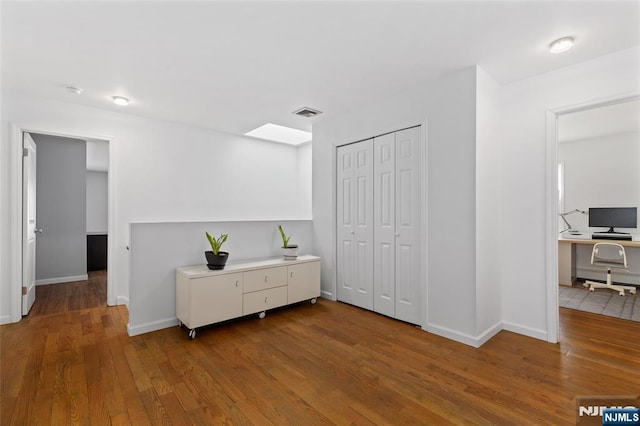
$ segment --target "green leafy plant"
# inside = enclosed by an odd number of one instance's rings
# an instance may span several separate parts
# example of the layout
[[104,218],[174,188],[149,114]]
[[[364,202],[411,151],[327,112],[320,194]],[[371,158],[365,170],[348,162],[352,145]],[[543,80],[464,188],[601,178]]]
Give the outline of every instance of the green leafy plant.
[[228,234],[221,234],[219,238],[216,239],[207,232],[206,231],[206,236],[211,246],[214,255],[218,255],[221,247],[226,241],[228,237]]
[[279,226],[278,224],[278,230],[281,236],[283,243],[283,248],[288,248],[289,246],[288,244],[291,237],[292,236],[286,236],[284,231],[280,224]]

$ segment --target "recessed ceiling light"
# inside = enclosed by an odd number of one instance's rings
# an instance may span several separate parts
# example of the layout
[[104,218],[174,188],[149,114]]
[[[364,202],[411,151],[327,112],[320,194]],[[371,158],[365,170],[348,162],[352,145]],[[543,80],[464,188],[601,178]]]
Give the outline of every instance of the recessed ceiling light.
[[70,93],[81,94],[83,91],[83,89],[73,86],[66,86],[65,89]]
[[112,99],[114,103],[121,106],[125,106],[129,104],[129,99],[121,96],[113,96]]
[[244,134],[247,136],[263,139],[271,141],[294,145],[298,145],[310,141],[312,138],[312,133],[300,130],[278,125],[270,123],[267,123]]
[[565,37],[560,39],[556,40],[549,45],[549,49],[550,53],[561,53],[567,51],[573,47],[574,43],[574,37]]

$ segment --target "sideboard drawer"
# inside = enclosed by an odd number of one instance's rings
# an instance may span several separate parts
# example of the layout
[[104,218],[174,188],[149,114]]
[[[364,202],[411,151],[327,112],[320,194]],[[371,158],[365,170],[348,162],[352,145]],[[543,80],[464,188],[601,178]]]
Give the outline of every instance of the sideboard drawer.
[[249,271],[243,273],[244,292],[246,293],[261,290],[288,285],[287,284],[287,266],[281,267],[267,268],[259,270]]
[[287,286],[278,287],[244,294],[243,297],[243,314],[246,315],[271,309],[277,307],[283,306],[287,304]]

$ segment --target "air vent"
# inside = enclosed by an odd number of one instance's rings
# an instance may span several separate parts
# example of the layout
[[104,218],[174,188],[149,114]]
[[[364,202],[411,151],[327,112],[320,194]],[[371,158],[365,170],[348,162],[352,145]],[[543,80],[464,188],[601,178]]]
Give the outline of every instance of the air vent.
[[313,117],[322,113],[322,111],[316,110],[308,107],[304,107],[300,109],[293,112],[293,114],[309,118]]

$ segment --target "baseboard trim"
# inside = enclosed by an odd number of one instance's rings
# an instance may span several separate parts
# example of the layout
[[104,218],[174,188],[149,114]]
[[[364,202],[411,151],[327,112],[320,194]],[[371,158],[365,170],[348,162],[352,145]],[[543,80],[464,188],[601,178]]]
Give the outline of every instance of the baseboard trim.
[[334,293],[328,292],[330,291],[321,290],[321,297],[325,298],[329,300],[336,301],[336,299],[333,294]]
[[502,326],[504,330],[513,332],[519,334],[534,338],[541,340],[547,341],[547,332],[543,330],[533,328],[524,326],[514,323],[504,321]]
[[116,305],[126,305],[128,309],[129,305],[129,300],[127,297],[121,296],[117,296],[116,299]]
[[424,330],[442,337],[477,348],[481,346],[482,343],[480,338],[472,336],[468,334],[464,333],[444,327],[429,323]]
[[131,337],[142,334],[159,330],[179,325],[179,322],[177,318],[173,318],[169,319],[161,320],[135,326],[131,326],[131,324],[127,324],[127,331],[129,336]]
[[485,331],[478,335],[477,339],[479,344],[478,347],[482,346],[485,343],[501,331],[503,330],[503,324],[500,320],[492,326],[486,329]]
[[88,280],[88,274],[83,275],[71,276],[36,280],[35,284],[38,286],[43,285],[55,284],[80,281],[84,281]]
[[0,316],[0,325],[8,324],[11,323],[11,316],[9,315],[3,315],[5,316]]

